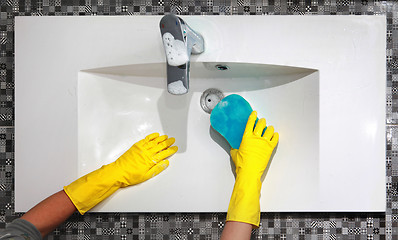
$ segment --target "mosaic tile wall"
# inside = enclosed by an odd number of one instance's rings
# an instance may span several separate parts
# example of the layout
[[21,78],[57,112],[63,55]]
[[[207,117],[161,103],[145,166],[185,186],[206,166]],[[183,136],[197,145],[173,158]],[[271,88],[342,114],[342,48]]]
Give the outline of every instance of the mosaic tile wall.
[[[0,0],[0,154],[0,230],[19,215],[14,212],[14,69],[14,16],[115,15],[162,15],[166,13],[201,15],[385,15],[387,19],[387,97],[386,101],[387,113],[387,139],[386,178],[387,210],[385,214],[369,213],[296,213],[262,214],[260,228],[252,232],[252,238],[261,239],[376,239],[398,239],[398,3],[391,1],[364,0],[360,1],[346,0],[205,0],[198,1],[133,0]],[[75,214],[66,222],[49,235],[47,239],[219,239],[225,223],[225,213],[137,214],[114,213],[112,214],[89,214],[82,216]]]

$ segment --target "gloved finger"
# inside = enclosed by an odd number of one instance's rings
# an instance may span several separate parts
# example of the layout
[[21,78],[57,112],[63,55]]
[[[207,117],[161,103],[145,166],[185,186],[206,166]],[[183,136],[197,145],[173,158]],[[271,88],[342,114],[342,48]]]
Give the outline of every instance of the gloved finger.
[[172,138],[169,138],[164,141],[157,144],[157,145],[150,149],[153,153],[156,153],[161,151],[167,148],[173,144],[175,143],[175,138],[171,137]]
[[264,129],[266,126],[266,120],[263,118],[261,118],[257,123],[253,132],[254,134],[255,135],[261,137],[262,134]]
[[133,145],[137,145],[142,146],[146,148],[148,148],[147,146],[148,142],[149,142],[154,139],[158,137],[159,135],[159,133],[154,133],[147,135],[145,138],[139,141],[135,144]]
[[161,136],[160,136],[154,139],[152,142],[156,143],[156,144],[164,141],[169,137],[167,135],[163,135]]
[[169,157],[174,154],[178,151],[178,147],[177,146],[174,146],[170,147],[158,153],[154,156],[154,161],[157,162],[158,162]]
[[155,165],[150,169],[148,171],[144,176],[143,179],[143,181],[145,181],[157,175],[164,170],[169,166],[169,161],[167,160],[165,160],[160,162]]
[[233,161],[236,167],[237,164],[236,161],[237,157],[238,149],[231,148],[233,149],[230,150],[230,154]]
[[271,139],[274,134],[274,127],[272,126],[268,126],[266,131],[265,132],[263,137],[268,140],[272,140]]
[[276,132],[275,132],[271,140],[271,144],[275,147],[277,144],[279,140],[279,134]]
[[159,137],[159,133],[154,133],[147,135],[145,138],[145,139],[147,142],[151,141],[156,138]]
[[248,134],[253,132],[254,125],[257,118],[257,112],[255,111],[253,111],[250,115],[247,122],[244,134]]
[[168,137],[167,135],[164,135],[160,136],[150,141],[145,144],[144,145],[145,148],[149,149],[155,146],[159,143],[165,141]]

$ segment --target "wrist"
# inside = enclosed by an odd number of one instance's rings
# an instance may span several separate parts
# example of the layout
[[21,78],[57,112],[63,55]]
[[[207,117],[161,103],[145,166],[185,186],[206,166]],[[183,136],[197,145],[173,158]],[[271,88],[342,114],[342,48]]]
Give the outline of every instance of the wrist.
[[259,202],[261,191],[261,176],[259,177],[251,175],[239,174],[236,179],[228,210],[227,217],[227,221],[234,221],[247,223],[258,227],[260,220],[260,200]]
[[259,200],[262,184],[261,180],[261,176],[246,175],[240,174],[239,173],[236,178],[234,186],[234,190],[238,191],[242,195],[241,198],[247,197],[250,198],[250,197],[255,200]]
[[64,187],[64,190],[76,208],[82,215],[103,200],[112,194],[121,187],[119,182],[112,173],[112,168],[115,166],[111,163],[100,168],[76,180],[70,184]]
[[252,184],[260,185],[261,188],[261,178],[262,174],[261,172],[257,172],[241,170],[236,172],[236,176],[235,183],[240,182],[245,182],[243,183],[254,185]]

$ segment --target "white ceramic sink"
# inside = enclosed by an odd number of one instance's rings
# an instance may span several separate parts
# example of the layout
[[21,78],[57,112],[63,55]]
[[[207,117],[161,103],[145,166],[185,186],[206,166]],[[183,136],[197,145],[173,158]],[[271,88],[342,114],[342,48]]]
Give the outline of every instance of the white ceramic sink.
[[[383,16],[298,17],[294,16],[234,16],[226,17],[184,16],[184,20],[205,38],[205,52],[191,59],[190,93],[180,96],[170,95],[166,90],[166,63],[158,26],[161,16],[147,17],[60,17],[52,18],[16,17],[16,121],[15,132],[16,184],[16,211],[25,211],[47,196],[55,192],[78,177],[114,160],[134,143],[154,131],[175,137],[180,150],[170,160],[169,168],[156,177],[142,184],[120,190],[91,211],[148,212],[226,212],[234,181],[234,169],[229,157],[229,147],[225,140],[210,127],[209,115],[201,109],[199,102],[202,92],[210,88],[217,88],[227,95],[235,93],[244,97],[280,134],[280,140],[264,178],[261,199],[261,211],[351,211],[372,212],[385,210],[385,36],[386,22]],[[218,71],[215,67],[218,63],[228,65],[230,70]]]
[[[240,94],[250,102],[254,108],[274,126],[282,137],[264,183],[262,201],[266,210],[293,209],[289,202],[279,200],[290,194],[296,195],[305,194],[305,198],[297,197],[299,207],[307,197],[318,193],[319,171],[319,73],[313,70],[278,66],[242,63],[232,63],[198,62],[192,64],[190,90],[188,94],[181,96],[172,95],[167,92],[164,79],[166,67],[164,63],[137,65],[88,70],[79,73],[78,90],[79,175],[83,175],[104,164],[112,162],[135,142],[141,139],[151,132],[161,132],[175,137],[179,152],[170,159],[172,167],[148,183],[124,192],[128,196],[115,198],[112,205],[101,205],[101,211],[164,211],[164,207],[155,203],[160,200],[168,203],[167,210],[172,211],[198,211],[205,212],[217,210],[226,211],[234,180],[233,168],[231,169],[228,144],[214,129],[210,128],[210,115],[203,110],[200,105],[201,94],[208,88],[216,88],[228,95],[232,93]],[[218,71],[216,65],[226,65],[230,70]],[[148,199],[155,199],[154,205],[146,208]],[[290,182],[300,182],[303,186],[298,188]],[[214,196],[204,201],[204,195]],[[128,204],[133,199],[138,204]],[[307,136],[303,145],[302,136]],[[173,194],[178,192],[178,198]]]

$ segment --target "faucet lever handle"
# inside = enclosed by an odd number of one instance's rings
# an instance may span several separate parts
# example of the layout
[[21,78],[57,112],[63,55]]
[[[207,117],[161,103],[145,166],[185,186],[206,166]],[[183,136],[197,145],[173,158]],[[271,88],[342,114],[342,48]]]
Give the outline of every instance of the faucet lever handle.
[[192,54],[199,54],[204,52],[204,40],[201,34],[198,33],[193,30],[189,25],[185,24],[184,25],[185,29],[184,30],[185,33],[188,38],[187,42],[188,48],[189,49],[191,49]]

